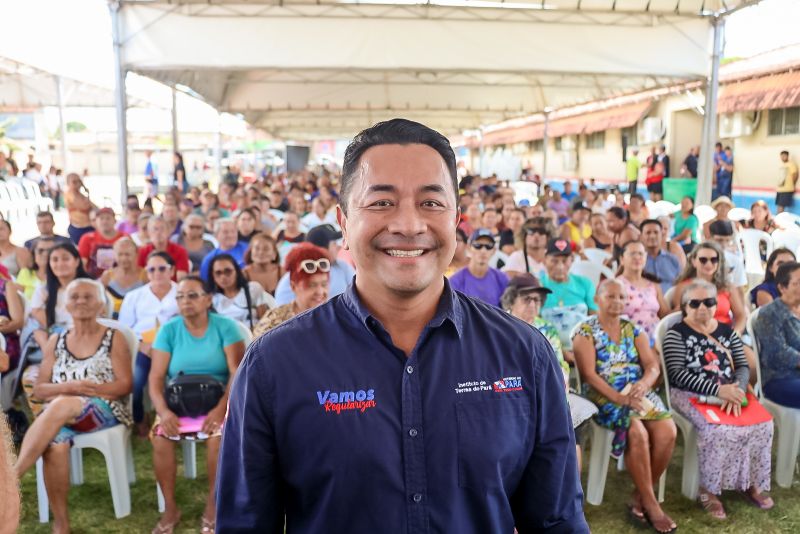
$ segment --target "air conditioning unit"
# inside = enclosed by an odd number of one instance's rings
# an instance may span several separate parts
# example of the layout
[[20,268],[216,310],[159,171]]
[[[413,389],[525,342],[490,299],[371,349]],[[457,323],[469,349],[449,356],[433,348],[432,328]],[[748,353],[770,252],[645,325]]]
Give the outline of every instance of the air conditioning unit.
[[648,117],[643,120],[641,124],[641,128],[638,129],[638,145],[646,145],[660,142],[666,136],[666,128],[662,119],[655,117]]
[[748,136],[752,135],[755,128],[755,122],[756,118],[754,113],[736,112],[738,113],[724,114],[720,116],[719,127],[719,138],[731,138]]
[[561,137],[561,150],[565,152],[574,151],[577,145],[577,136],[567,135]]
[[578,166],[578,155],[576,150],[564,150],[562,153],[562,171],[576,171]]

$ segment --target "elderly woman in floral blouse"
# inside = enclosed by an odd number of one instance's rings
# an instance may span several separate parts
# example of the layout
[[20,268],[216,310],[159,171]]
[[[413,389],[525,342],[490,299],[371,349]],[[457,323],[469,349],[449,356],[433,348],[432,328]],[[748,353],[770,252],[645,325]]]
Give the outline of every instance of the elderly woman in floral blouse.
[[587,397],[599,407],[599,414],[594,418],[598,424],[613,431],[612,456],[619,457],[624,451],[626,465],[636,488],[628,506],[629,512],[635,520],[649,523],[657,532],[668,533],[677,530],[675,522],[661,509],[653,490],[653,483],[660,478],[669,463],[677,434],[674,422],[653,388],[660,374],[658,361],[650,346],[648,335],[634,323],[622,317],[627,298],[625,287],[619,280],[611,279],[601,283],[595,298],[598,305],[598,314],[581,323],[573,340],[573,348],[579,372],[587,389]]

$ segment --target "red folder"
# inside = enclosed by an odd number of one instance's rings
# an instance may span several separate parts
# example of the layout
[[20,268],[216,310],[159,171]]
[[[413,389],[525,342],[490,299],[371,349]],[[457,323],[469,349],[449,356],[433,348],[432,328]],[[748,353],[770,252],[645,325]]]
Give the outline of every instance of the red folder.
[[741,415],[737,417],[732,413],[728,414],[722,410],[721,406],[700,403],[697,397],[690,398],[690,403],[703,415],[707,422],[714,424],[719,424],[739,426],[748,426],[763,423],[772,420],[772,416],[751,393],[747,393],[748,405],[742,407]]

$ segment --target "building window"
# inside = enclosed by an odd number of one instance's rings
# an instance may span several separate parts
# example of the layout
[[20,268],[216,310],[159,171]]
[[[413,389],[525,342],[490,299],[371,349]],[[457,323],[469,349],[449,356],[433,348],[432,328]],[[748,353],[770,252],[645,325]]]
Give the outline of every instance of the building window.
[[555,140],[555,150],[557,151],[561,151],[562,149],[562,137],[556,137]]
[[533,152],[543,152],[544,147],[543,140],[544,139],[539,139],[530,142],[530,151]]
[[605,144],[605,131],[600,131],[586,135],[586,149],[603,149]]
[[788,135],[800,133],[800,107],[790,107],[792,108],[777,109],[769,111],[768,126],[768,135],[772,136],[781,135]]
[[621,138],[627,138],[627,146],[634,146],[638,144],[637,137],[638,132],[637,131],[637,126],[635,123],[634,125],[626,128],[621,128]]

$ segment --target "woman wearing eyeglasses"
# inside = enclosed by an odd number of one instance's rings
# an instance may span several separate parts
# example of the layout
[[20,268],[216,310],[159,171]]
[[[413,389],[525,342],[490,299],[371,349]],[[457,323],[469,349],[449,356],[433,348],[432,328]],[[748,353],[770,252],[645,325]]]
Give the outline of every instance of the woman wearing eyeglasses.
[[248,326],[251,330],[267,310],[277,306],[274,298],[265,291],[259,283],[247,280],[238,264],[231,255],[223,253],[216,256],[212,259],[208,267],[209,291],[212,296],[212,303],[216,312]]
[[773,421],[742,426],[709,422],[700,410],[691,403],[691,399],[701,396],[711,396],[719,399],[725,412],[739,417],[751,373],[741,340],[735,329],[717,319],[718,291],[715,285],[707,281],[698,279],[689,283],[680,298],[683,320],[666,334],[663,345],[664,355],[670,386],[670,398],[673,408],[690,420],[697,429],[700,478],[699,503],[713,518],[721,520],[726,519],[726,512],[718,497],[724,489],[740,491],[755,507],[765,510],[773,507],[773,500],[762,492],[770,490],[771,451],[773,432]]
[[[177,439],[188,434],[193,438],[205,441],[207,448],[207,467],[209,490],[200,526],[200,533],[213,533],[215,529],[215,483],[220,442],[231,381],[244,355],[245,347],[242,333],[233,320],[212,312],[212,297],[205,291],[203,279],[190,274],[177,285],[176,297],[181,314],[169,321],[160,328],[152,347],[152,365],[149,392],[157,417],[150,435],[153,446],[153,462],[156,478],[164,496],[165,510],[153,531],[160,534],[172,532],[182,516],[175,499],[176,468],[175,447]],[[169,382],[181,376],[191,376],[204,384],[219,386],[221,395],[214,406],[198,417],[189,417],[178,410],[174,403],[168,404],[165,389]],[[191,398],[179,401],[180,406],[191,403]]]
[[266,312],[254,329],[254,333],[256,337],[265,333],[302,312],[315,307],[327,301],[329,292],[331,264],[326,250],[309,243],[301,243],[294,246],[287,255],[285,262],[285,269],[289,276],[290,285],[295,296],[294,300],[284,305],[273,308]]
[[122,324],[131,328],[140,339],[139,352],[137,356],[134,377],[133,406],[133,417],[141,435],[145,435],[149,427],[144,419],[143,395],[151,365],[151,345],[159,327],[179,313],[176,299],[177,285],[171,280],[174,270],[174,260],[167,252],[155,251],[148,256],[145,268],[148,281],[146,285],[126,294],[121,305],[118,319]]

